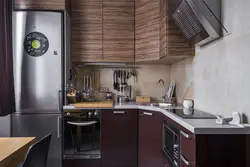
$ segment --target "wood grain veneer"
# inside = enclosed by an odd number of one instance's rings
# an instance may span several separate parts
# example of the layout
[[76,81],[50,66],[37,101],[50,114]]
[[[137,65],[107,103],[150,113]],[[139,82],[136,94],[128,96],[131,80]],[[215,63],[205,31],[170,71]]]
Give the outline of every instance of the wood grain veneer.
[[146,62],[159,61],[160,63],[171,64],[178,61],[191,56],[194,56],[195,52],[193,47],[189,46],[187,42],[172,19],[171,13],[175,7],[173,7],[173,0],[137,0],[135,4],[135,41],[136,39],[135,48],[135,62]]
[[134,62],[134,14],[135,16],[134,9],[134,0],[103,0],[103,62]]
[[[166,43],[163,39],[163,45],[166,44],[166,53],[163,52],[162,55],[163,57],[165,53],[165,56],[194,56],[195,54],[195,49],[194,47],[189,45],[185,38],[182,34],[178,27],[176,25],[172,17],[173,10],[175,10],[175,4],[172,2],[175,0],[160,0],[163,1],[162,4],[162,5],[167,7],[160,8],[164,11],[160,12],[163,14],[167,13],[166,14],[166,18],[167,19],[163,18],[163,22],[166,21],[167,28],[166,31],[166,35],[165,32],[163,31],[162,30],[162,35],[165,35],[167,36],[166,41],[167,39]],[[166,12],[165,10],[166,8]]]
[[160,5],[159,0],[137,0],[135,3],[135,54],[135,58],[136,62],[145,61],[157,60],[160,58],[159,56],[160,46],[159,48],[160,43],[159,38],[160,37],[159,30],[160,29],[159,20],[160,13],[159,9]]
[[67,7],[68,3],[69,0],[15,0],[14,6],[16,10],[34,9],[41,10],[66,10],[68,6]]
[[72,29],[72,61],[75,62],[101,62],[102,60],[102,0],[72,0],[71,3],[71,7]]

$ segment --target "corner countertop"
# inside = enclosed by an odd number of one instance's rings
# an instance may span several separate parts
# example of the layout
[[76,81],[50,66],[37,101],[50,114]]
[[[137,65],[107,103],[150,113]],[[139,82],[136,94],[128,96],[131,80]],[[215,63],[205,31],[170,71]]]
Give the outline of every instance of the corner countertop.
[[177,109],[184,108],[181,106],[174,106],[166,108],[162,108],[153,106],[150,106],[138,105],[134,103],[129,103],[125,104],[117,104],[115,105],[111,108],[74,108],[76,107],[70,105],[66,106],[63,107],[64,111],[69,110],[79,110],[100,109],[138,109],[152,111],[156,112],[160,112],[166,116],[182,126],[191,132],[195,134],[250,134],[250,125],[248,124],[242,124],[242,126],[239,126],[227,124],[221,125],[216,123],[214,119],[186,119],[179,117],[173,113],[169,112],[169,109]]

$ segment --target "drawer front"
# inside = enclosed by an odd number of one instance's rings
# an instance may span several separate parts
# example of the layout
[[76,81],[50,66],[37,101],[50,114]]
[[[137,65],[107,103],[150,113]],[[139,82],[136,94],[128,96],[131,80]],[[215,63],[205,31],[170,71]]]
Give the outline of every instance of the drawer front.
[[180,155],[184,157],[188,162],[193,162],[191,163],[195,162],[196,158],[196,148],[195,139],[195,135],[189,132],[183,131],[181,129],[180,134]]
[[179,167],[195,167],[195,163],[186,162],[186,160],[181,160],[183,159],[179,160],[182,162],[180,162],[181,166]]

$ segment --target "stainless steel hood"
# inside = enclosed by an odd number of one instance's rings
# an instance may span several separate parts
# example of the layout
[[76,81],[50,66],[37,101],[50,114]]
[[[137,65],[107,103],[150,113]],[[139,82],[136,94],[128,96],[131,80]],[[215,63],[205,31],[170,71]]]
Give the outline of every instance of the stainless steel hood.
[[173,0],[173,4],[175,5],[171,5],[175,7],[174,11],[172,8],[173,14],[172,12],[172,17],[176,24],[180,29],[188,41],[191,45],[201,46],[206,44],[222,36],[223,29],[225,29],[221,23],[221,0]]

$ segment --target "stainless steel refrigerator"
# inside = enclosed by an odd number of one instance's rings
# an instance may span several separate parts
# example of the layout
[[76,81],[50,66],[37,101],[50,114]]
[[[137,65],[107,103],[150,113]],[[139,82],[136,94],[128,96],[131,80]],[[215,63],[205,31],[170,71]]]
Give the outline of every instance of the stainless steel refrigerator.
[[65,86],[67,83],[68,73],[70,66],[70,33],[69,18],[67,13],[53,12],[27,11],[15,11],[13,14],[13,50],[14,72],[15,99],[16,103],[16,113],[13,114],[11,120],[11,135],[15,137],[31,136],[35,136],[38,140],[47,134],[52,132],[52,138],[47,165],[49,167],[62,167],[62,138],[61,134],[62,126],[61,121],[62,107],[65,99]]

